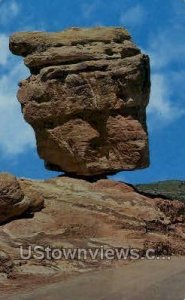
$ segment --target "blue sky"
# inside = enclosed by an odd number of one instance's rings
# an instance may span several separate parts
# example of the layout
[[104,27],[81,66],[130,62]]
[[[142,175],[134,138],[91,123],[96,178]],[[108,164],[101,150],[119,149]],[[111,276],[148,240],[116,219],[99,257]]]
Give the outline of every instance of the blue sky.
[[54,177],[56,173],[45,170],[42,162],[37,156],[33,131],[24,121],[20,111],[20,106],[16,98],[17,85],[18,81],[28,76],[29,72],[23,64],[21,58],[13,56],[8,49],[8,36],[14,32],[38,30],[49,31],[59,31],[69,27],[87,27],[99,25],[106,26],[124,26],[129,30],[136,44],[141,47],[144,52],[150,55],[152,75],[152,89],[150,103],[148,110],[148,128],[149,132],[151,165],[148,169],[129,172],[122,172],[114,176],[114,179],[126,181],[131,183],[148,182],[170,179],[185,179],[185,173],[184,169],[185,163],[185,86],[184,82],[185,74],[185,0],[143,0],[138,1],[132,0],[90,0],[28,0],[0,0],[0,155],[0,171],[7,171],[21,177],[38,178]]

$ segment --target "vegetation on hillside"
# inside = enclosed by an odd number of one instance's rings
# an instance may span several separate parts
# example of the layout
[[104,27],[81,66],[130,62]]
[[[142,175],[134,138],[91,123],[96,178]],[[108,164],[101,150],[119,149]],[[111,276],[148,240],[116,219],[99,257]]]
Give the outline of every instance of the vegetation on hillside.
[[148,184],[141,184],[135,185],[136,190],[140,192],[141,193],[156,197],[168,198],[169,199],[174,200],[178,200],[185,201],[185,181],[171,180],[167,180],[169,181],[165,181]]

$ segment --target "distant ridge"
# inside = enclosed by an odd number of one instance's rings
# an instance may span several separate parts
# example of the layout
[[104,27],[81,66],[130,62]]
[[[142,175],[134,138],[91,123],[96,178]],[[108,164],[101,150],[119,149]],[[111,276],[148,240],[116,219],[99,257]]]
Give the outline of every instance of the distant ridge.
[[154,183],[148,184],[141,184],[135,185],[136,190],[141,193],[147,195],[156,197],[157,196],[173,200],[178,200],[185,201],[185,181],[175,180],[169,180],[165,181],[162,181]]

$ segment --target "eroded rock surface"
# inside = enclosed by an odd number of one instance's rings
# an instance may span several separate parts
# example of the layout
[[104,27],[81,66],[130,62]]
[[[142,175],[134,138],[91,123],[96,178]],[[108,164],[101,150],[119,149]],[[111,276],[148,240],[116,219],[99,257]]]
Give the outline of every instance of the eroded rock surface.
[[21,188],[19,183],[15,176],[13,176],[7,173],[1,173],[0,176],[0,224],[13,218],[21,216],[23,213],[28,212],[30,213],[38,210],[42,208],[43,207],[43,203],[44,201],[42,197],[37,194],[39,193],[31,194],[28,191],[26,196]]
[[66,177],[59,177],[45,181],[34,181],[23,179],[18,180],[23,193],[27,196],[37,194],[44,199],[44,208],[34,214],[32,218],[21,218],[12,221],[0,227],[0,293],[20,289],[32,289],[34,284],[41,285],[60,280],[71,274],[77,274],[105,267],[123,264],[124,260],[111,260],[89,259],[85,260],[76,258],[65,260],[64,258],[57,260],[44,259],[40,260],[33,257],[26,261],[21,259],[19,246],[24,248],[24,255],[28,255],[28,247],[40,246],[45,248],[49,246],[53,249],[71,249],[78,248],[83,249],[118,248],[138,248],[142,257],[147,249],[154,249],[157,255],[185,254],[185,204],[176,200],[172,201],[159,198],[151,198],[140,194],[131,186],[122,183],[109,180],[100,180],[93,183],[82,180]]
[[56,33],[37,32],[17,33],[10,38],[10,49],[14,54],[24,56],[24,62],[31,72],[31,76],[27,79],[22,81],[18,93],[18,98],[22,106],[23,113],[26,120],[34,128],[36,135],[38,152],[41,158],[45,161],[47,168],[76,174],[89,176],[116,172],[122,170],[128,170],[147,167],[149,163],[148,150],[148,142],[146,124],[146,114],[145,110],[149,100],[150,80],[149,57],[145,55],[134,45],[128,32],[123,28],[104,28],[80,29],[75,28]]

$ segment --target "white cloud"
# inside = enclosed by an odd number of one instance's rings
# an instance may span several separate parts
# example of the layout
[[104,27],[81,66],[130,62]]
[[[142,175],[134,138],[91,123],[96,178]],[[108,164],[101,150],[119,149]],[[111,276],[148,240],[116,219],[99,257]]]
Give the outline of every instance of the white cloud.
[[9,45],[8,47],[9,40],[7,36],[3,34],[0,34],[0,65],[6,65],[8,60],[8,57],[10,56]]
[[172,103],[171,100],[171,85],[163,74],[159,73],[157,73],[152,75],[152,88],[149,107],[148,108],[148,113],[153,116],[155,120],[160,120],[166,123],[169,123],[175,120],[185,114],[185,110],[178,107],[176,103]]
[[183,83],[185,72],[184,74],[185,56],[184,57],[185,49],[185,31],[179,26],[178,28],[172,24],[170,28],[161,30],[158,34],[152,35],[149,40],[149,44],[148,51],[143,51],[149,54],[151,60],[152,74],[152,89],[149,107],[148,110],[149,114],[152,118],[153,124],[160,122],[164,125],[175,121],[179,118],[185,115],[185,108],[184,89],[184,83]]
[[146,12],[144,8],[139,4],[135,6],[134,6],[123,12],[121,16],[120,21],[124,26],[135,26],[142,25],[146,20],[147,13]]
[[15,0],[7,1],[1,1],[0,4],[0,23],[2,24],[6,24],[8,23],[10,19],[15,17],[19,14],[20,8],[19,6]]
[[153,36],[150,42],[150,51],[149,49],[151,59],[152,67],[156,69],[161,69],[167,67],[168,67],[169,64],[173,63],[184,62],[185,64],[185,38],[184,36],[185,32],[180,30],[178,31],[174,31],[171,27],[171,30],[167,30],[162,33],[160,32],[157,36]]
[[0,82],[0,145],[1,151],[3,155],[16,155],[35,145],[33,131],[29,125],[27,125],[22,116],[20,105],[16,99],[17,83],[20,79],[24,78],[28,75],[26,69],[23,65],[19,63],[15,63],[14,67],[6,74],[1,77]]

